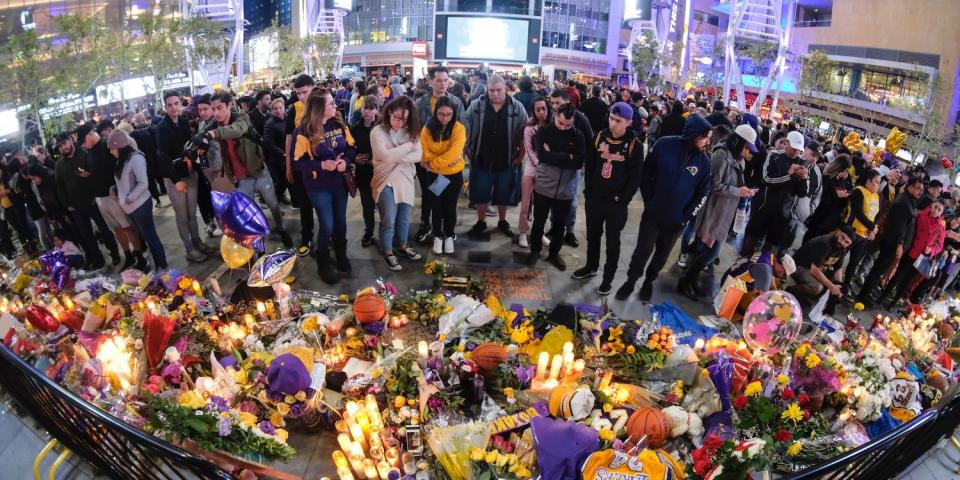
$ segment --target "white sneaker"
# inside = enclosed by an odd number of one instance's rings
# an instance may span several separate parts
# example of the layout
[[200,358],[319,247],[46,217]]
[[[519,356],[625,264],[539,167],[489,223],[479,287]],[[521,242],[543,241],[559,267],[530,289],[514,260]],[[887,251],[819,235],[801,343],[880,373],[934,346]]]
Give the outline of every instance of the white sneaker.
[[527,239],[527,234],[523,233],[520,233],[519,236],[518,241],[518,245],[522,248],[529,248],[528,237]]
[[435,255],[439,255],[443,254],[444,240],[439,237],[434,237],[433,242],[433,248],[432,250]]
[[677,263],[680,268],[686,268],[689,259],[689,255],[687,254],[681,254],[678,259]]
[[542,241],[543,247],[549,247],[551,243],[550,239],[545,235],[542,237]]
[[444,243],[443,248],[443,253],[448,254],[454,254],[454,241],[453,237],[446,237],[443,242]]

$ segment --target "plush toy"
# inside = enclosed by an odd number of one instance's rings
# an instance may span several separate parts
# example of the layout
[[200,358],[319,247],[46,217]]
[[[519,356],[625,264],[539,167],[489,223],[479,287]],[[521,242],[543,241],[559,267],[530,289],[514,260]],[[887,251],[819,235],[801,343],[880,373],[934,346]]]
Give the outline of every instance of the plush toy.
[[704,428],[701,418],[696,413],[690,413],[678,406],[671,406],[662,410],[667,418],[671,428],[670,437],[675,438],[687,433],[695,446],[700,447]]
[[706,417],[721,410],[721,406],[720,397],[714,385],[709,376],[697,375],[691,388],[683,399],[682,406],[687,411],[695,414],[702,418]]

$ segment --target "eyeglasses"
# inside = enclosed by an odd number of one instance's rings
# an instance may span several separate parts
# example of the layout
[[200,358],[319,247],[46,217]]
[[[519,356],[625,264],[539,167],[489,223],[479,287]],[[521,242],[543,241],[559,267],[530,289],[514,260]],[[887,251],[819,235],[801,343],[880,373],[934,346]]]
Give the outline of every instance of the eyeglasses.
[[391,118],[394,120],[401,121],[406,121],[408,117],[409,116],[405,113],[400,115],[396,114],[391,114]]

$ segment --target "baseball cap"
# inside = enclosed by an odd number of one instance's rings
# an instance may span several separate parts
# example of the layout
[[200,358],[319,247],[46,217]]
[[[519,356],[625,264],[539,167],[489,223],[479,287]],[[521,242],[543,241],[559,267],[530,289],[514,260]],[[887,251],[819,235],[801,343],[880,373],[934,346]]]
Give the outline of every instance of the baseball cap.
[[72,139],[72,134],[69,132],[62,132],[58,133],[55,140],[55,144],[58,145],[65,141],[69,139]]
[[743,124],[736,127],[734,131],[737,135],[746,140],[748,148],[752,154],[759,152],[755,144],[757,137],[757,133],[753,128],[745,124]]
[[85,138],[90,132],[94,130],[94,124],[91,122],[85,123],[76,128],[75,132],[78,142],[84,142]]
[[783,267],[787,277],[791,276],[797,269],[795,260],[788,254],[784,254],[781,260],[781,264]]
[[804,150],[805,141],[803,135],[798,131],[792,131],[787,134],[787,137],[790,147],[796,150]]
[[107,147],[111,149],[120,149],[130,145],[130,137],[122,130],[115,130],[111,132],[107,140]]
[[633,107],[628,104],[624,102],[615,102],[610,108],[610,114],[615,115],[626,120],[633,120],[634,111]]

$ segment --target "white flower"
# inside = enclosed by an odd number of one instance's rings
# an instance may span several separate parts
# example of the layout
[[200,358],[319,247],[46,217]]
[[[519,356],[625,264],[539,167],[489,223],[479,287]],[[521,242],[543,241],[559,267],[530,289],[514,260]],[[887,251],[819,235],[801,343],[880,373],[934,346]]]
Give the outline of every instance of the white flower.
[[174,363],[179,362],[181,357],[179,352],[176,348],[171,346],[165,350],[165,358],[168,363]]
[[748,458],[752,458],[762,451],[765,446],[765,441],[759,438],[755,438],[750,440],[748,446],[746,450],[748,454]]
[[710,472],[704,480],[712,480],[719,477],[722,473],[723,469],[722,465],[718,465],[714,470]]

